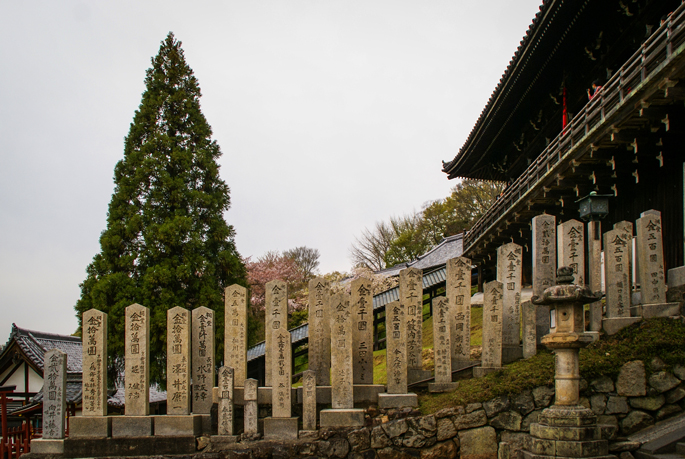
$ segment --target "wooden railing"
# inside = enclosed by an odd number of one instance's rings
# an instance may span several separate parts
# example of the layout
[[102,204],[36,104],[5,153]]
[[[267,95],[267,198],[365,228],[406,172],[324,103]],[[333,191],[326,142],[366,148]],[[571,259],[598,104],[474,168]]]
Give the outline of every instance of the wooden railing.
[[534,188],[538,188],[542,179],[596,127],[622,107],[624,103],[644,82],[670,62],[685,40],[685,4],[681,4],[668,18],[668,20],[655,31],[620,69],[585,106],[564,129],[514,182],[508,186],[492,207],[478,220],[464,237],[464,253],[470,249],[503,217]]
[[30,451],[30,446],[31,434],[29,422],[23,422],[21,426],[7,429],[7,436],[2,439],[0,445],[0,458],[15,459]]

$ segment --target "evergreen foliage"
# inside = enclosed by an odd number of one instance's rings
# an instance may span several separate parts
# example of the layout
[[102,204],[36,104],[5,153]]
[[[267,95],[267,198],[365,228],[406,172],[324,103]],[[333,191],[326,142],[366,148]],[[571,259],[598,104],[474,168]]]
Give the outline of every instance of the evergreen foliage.
[[146,89],[125,141],[124,158],[117,163],[114,173],[115,188],[108,210],[107,227],[100,236],[101,250],[87,268],[87,279],[80,285],[82,293],[75,307],[80,322],[83,312],[95,307],[109,315],[108,368],[112,380],[123,367],[125,308],[134,302],[151,309],[151,381],[164,384],[166,356],[166,311],[176,305],[191,310],[202,305],[216,310],[217,352],[218,362],[223,360],[223,288],[236,283],[247,286],[245,267],[235,247],[233,227],[224,221],[223,214],[230,206],[229,188],[220,177],[217,161],[221,154],[218,144],[211,139],[212,131],[201,111],[199,100],[201,94],[198,82],[185,60],[181,44],[169,33],[146,73]]

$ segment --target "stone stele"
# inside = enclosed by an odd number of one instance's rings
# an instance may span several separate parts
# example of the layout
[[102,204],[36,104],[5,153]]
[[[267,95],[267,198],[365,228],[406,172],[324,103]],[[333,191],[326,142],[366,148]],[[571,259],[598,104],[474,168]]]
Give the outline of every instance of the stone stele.
[[666,303],[666,284],[664,263],[661,213],[655,210],[644,212],[636,222],[636,233],[638,266],[643,305]]
[[452,362],[450,336],[452,318],[450,312],[451,310],[449,302],[445,296],[441,296],[433,299],[432,303],[433,313],[433,330],[434,368],[434,383],[429,383],[429,391],[434,392],[443,392],[455,389],[458,383],[452,383]]
[[275,329],[272,338],[273,353],[272,368],[272,418],[287,418],[291,417],[291,356],[291,340],[290,333],[283,328]]
[[247,379],[247,290],[239,285],[235,284],[226,288],[225,293],[225,333],[224,360],[225,366],[233,368],[235,377],[235,386],[242,387],[244,380]]
[[107,416],[107,314],[95,309],[90,309],[83,314],[82,321],[82,346],[83,350],[82,361],[83,376],[82,391],[82,416]]
[[330,330],[330,284],[324,277],[317,277],[309,281],[309,347],[308,351],[309,361],[309,369],[316,372],[316,379],[319,385],[327,386],[330,385],[331,349]]
[[434,377],[436,383],[447,383],[452,382],[451,351],[450,340],[450,329],[449,324],[450,320],[450,311],[449,304],[445,296],[441,296],[433,299],[433,330],[434,352],[434,360],[435,364]]
[[[557,245],[556,238],[556,217],[552,215],[544,214],[536,216],[532,220],[532,257],[533,263],[532,267],[533,291],[533,295],[540,296],[545,289],[554,285],[556,277],[556,266],[557,256],[556,249]],[[535,310],[536,342],[536,346],[540,348],[542,337],[549,333],[549,307],[540,305]]]
[[[457,369],[468,364],[470,360],[470,329],[471,307],[471,259],[458,257],[447,260],[446,271],[446,300],[449,306],[449,320],[448,325],[450,333],[447,337],[450,343],[451,348],[452,368]],[[435,315],[435,306],[433,313]]]
[[502,341],[502,358],[504,362],[511,362],[522,357],[522,351],[520,343],[520,314],[522,267],[522,247],[514,243],[508,243],[498,248],[497,255],[497,280],[503,283],[502,299],[503,303],[503,309],[501,313]]
[[284,281],[279,280],[275,280],[265,284],[266,298],[266,302],[265,307],[266,311],[265,350],[265,384],[268,388],[272,386],[273,353],[277,348],[273,343],[273,335],[279,330],[287,330],[288,312],[287,300],[288,296],[287,285]]
[[308,431],[315,431],[317,424],[317,417],[316,372],[312,370],[303,371],[303,385],[302,404],[303,430]]
[[631,266],[629,254],[629,247],[632,240],[631,235],[621,228],[618,228],[604,233],[605,261],[606,317],[609,318],[617,318],[630,317],[631,293]]
[[333,409],[346,409],[353,408],[354,403],[353,394],[353,378],[352,374],[353,368],[353,351],[352,314],[349,294],[339,293],[331,296],[331,372],[331,397]]
[[224,366],[219,369],[219,393],[218,416],[218,435],[227,436],[233,435],[234,417],[233,389],[234,385],[234,369],[229,367]]
[[258,381],[255,379],[247,379],[244,383],[244,433],[247,435],[254,435],[258,433]]
[[584,227],[583,223],[574,219],[571,219],[557,226],[557,241],[558,263],[559,267],[567,266],[573,268],[574,278],[574,285],[585,285],[585,252]]
[[167,415],[190,415],[190,337],[191,333],[190,326],[190,312],[186,309],[177,306],[167,311]]
[[406,341],[407,333],[405,307],[401,302],[395,301],[386,305],[386,354],[387,376],[387,394],[403,394],[407,393],[407,350]]
[[66,395],[67,355],[63,352],[57,349],[53,349],[44,354],[44,371],[43,402],[43,430],[42,439],[64,439],[65,435]]
[[[592,292],[597,292],[601,291],[601,250],[602,246],[601,227],[601,222],[597,221],[591,221],[587,223],[587,253],[588,277],[587,282]],[[602,310],[601,300],[590,304],[589,309],[589,317],[588,330],[592,332],[598,332],[601,330]]]
[[502,367],[502,337],[503,283],[498,281],[492,281],[484,285],[483,321],[482,356],[481,358],[482,366],[474,369],[474,376],[479,377]]
[[125,317],[125,416],[149,416],[149,363],[150,313],[149,309],[138,304],[132,304],[126,308]]
[[351,287],[351,315],[353,343],[353,384],[373,384],[373,297],[371,287],[371,280],[361,277],[353,281]]
[[522,312],[523,331],[522,336],[523,340],[523,358],[529,358],[537,354],[536,313],[536,306],[530,301],[524,301],[521,306]]
[[213,386],[215,372],[214,353],[215,327],[214,311],[206,307],[200,307],[193,310],[191,314],[192,320],[192,369],[191,373],[192,381],[192,413],[197,414],[210,414],[212,403],[212,397],[211,390]]
[[291,417],[291,399],[292,395],[291,372],[291,336],[284,326],[273,330],[272,337],[273,354],[272,363],[272,385],[271,389],[272,403],[272,416],[264,419],[264,438],[268,440],[287,439],[298,439],[298,417]]
[[423,346],[422,335],[423,311],[423,293],[422,270],[414,268],[407,268],[400,271],[399,280],[399,291],[400,301],[404,308],[406,320],[406,329],[407,365],[410,370],[422,370],[422,350]]

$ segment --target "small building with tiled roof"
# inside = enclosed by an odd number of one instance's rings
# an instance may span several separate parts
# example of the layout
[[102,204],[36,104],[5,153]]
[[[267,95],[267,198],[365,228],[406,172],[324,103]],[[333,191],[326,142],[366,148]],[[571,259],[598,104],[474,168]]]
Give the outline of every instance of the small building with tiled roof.
[[44,358],[44,353],[55,348],[67,354],[67,402],[73,404],[80,402],[81,394],[81,367],[82,349],[81,338],[67,335],[61,335],[23,329],[13,324],[9,338],[0,355],[0,386],[16,386],[15,392],[11,395],[8,408],[12,411],[24,406],[31,404],[32,399],[39,394],[43,386]]

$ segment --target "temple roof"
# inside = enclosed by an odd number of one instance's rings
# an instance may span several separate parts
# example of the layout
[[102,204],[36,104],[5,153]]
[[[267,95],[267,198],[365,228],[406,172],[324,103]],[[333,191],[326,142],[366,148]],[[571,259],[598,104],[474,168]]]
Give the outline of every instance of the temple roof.
[[454,159],[442,162],[442,169],[450,179],[460,177],[483,180],[506,181],[516,179],[562,129],[563,101],[566,97],[569,117],[587,103],[587,90],[594,80],[605,81],[640,45],[662,16],[677,7],[680,2],[669,0],[660,1],[648,0],[621,2],[598,0],[581,0],[574,2],[559,0],[544,0],[469,135]]
[[5,353],[9,353],[15,343],[34,367],[43,372],[44,358],[44,353],[53,349],[57,349],[67,354],[67,372],[70,374],[80,374],[82,365],[82,347],[81,338],[67,335],[61,335],[23,329],[16,326],[16,324],[12,324],[12,328],[10,336],[0,356],[0,360],[6,357]]

